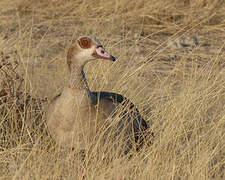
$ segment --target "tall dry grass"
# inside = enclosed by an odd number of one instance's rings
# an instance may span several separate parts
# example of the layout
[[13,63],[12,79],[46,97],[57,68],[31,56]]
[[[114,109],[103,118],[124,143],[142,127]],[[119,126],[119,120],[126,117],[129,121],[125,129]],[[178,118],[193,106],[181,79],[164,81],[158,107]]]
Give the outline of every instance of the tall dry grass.
[[[27,0],[18,0],[14,1],[4,0],[0,2],[0,49],[2,53],[0,65],[1,94],[0,103],[1,118],[0,123],[0,179],[7,179],[223,179],[225,175],[225,54],[225,4],[223,0],[187,0],[117,1],[102,0],[98,1],[46,0],[33,1]],[[121,157],[115,152],[105,154],[99,144],[93,144],[94,148],[81,161],[78,154],[69,149],[59,149],[46,131],[44,113],[48,102],[45,98],[51,99],[61,91],[67,80],[67,71],[65,63],[65,54],[72,40],[80,35],[93,35],[98,37],[110,52],[119,58],[114,64],[98,61],[88,64],[85,68],[90,87],[94,90],[107,90],[123,94],[129,98],[135,103],[155,134],[154,143],[149,147],[145,147],[138,153],[133,152],[132,158]],[[177,38],[188,36],[195,33],[199,40],[200,45],[190,50],[182,49],[173,49],[167,44]],[[104,148],[111,147],[111,143],[106,143]],[[10,64],[6,65],[4,61]]]

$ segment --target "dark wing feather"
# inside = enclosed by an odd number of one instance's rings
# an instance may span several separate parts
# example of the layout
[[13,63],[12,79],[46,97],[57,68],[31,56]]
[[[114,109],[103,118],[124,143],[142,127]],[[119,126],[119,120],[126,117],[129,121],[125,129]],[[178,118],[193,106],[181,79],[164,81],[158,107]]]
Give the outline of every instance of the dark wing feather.
[[95,91],[91,91],[89,92],[92,102],[92,103],[96,105],[99,102],[97,101],[105,98],[108,99],[112,101],[112,103],[128,103],[129,105],[129,109],[123,111],[121,115],[122,115],[121,122],[120,120],[119,127],[120,125],[119,129],[122,129],[126,123],[124,120],[129,122],[133,121],[132,123],[133,127],[134,137],[136,142],[138,142],[139,146],[136,147],[138,148],[143,144],[145,137],[144,133],[149,127],[149,126],[145,120],[142,117],[139,111],[138,110],[131,101],[119,94],[111,92],[99,91],[100,92]]
[[99,99],[103,99],[104,98],[112,100],[114,102],[122,103],[124,101],[124,97],[122,95],[110,92],[100,91],[91,91],[90,94],[91,100],[94,105],[96,105]]

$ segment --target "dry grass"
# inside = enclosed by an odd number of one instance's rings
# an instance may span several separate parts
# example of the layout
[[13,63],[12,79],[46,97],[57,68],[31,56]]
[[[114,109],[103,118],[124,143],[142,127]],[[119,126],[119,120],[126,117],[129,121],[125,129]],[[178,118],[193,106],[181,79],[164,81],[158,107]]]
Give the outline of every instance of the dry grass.
[[[3,53],[0,58],[1,62],[0,77],[1,86],[0,109],[1,113],[0,126],[0,179],[7,179],[225,179],[225,174],[225,40],[225,4],[223,0],[173,0],[132,1],[128,0],[116,1],[103,0],[99,1],[45,0],[18,0],[14,1],[4,0],[0,2],[0,48]],[[135,102],[145,118],[151,125],[151,129],[155,134],[154,143],[149,147],[145,147],[138,153],[134,153],[132,159],[121,157],[114,152],[110,154],[104,154],[98,144],[87,155],[84,161],[80,161],[77,155],[71,150],[62,150],[57,147],[47,133],[44,122],[44,114],[47,103],[45,98],[50,99],[60,92],[67,80],[67,70],[65,64],[65,54],[72,40],[81,35],[91,35],[98,37],[111,53],[118,57],[118,61],[113,64],[98,61],[86,66],[87,75],[91,89],[96,90],[107,90],[120,93],[125,95]],[[187,36],[191,34],[196,34],[201,45],[189,51],[182,49],[171,49],[168,45],[168,41]],[[3,60],[11,63],[7,68]],[[112,146],[109,142],[106,147]]]

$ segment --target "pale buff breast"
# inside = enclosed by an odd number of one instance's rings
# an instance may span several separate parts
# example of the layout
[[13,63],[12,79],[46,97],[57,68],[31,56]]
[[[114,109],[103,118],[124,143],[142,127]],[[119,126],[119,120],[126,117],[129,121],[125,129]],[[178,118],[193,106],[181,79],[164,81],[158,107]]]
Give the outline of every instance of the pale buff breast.
[[[98,108],[91,104],[90,100],[86,91],[87,90],[81,91],[72,91],[68,88],[65,88],[60,96],[51,103],[48,110],[47,115],[47,125],[50,133],[56,142],[62,146],[70,147],[74,147],[77,149],[81,149],[85,148],[86,144],[91,141],[96,137],[96,133],[113,110],[115,107],[111,102],[107,100],[103,100]],[[111,108],[104,108],[109,107]]]

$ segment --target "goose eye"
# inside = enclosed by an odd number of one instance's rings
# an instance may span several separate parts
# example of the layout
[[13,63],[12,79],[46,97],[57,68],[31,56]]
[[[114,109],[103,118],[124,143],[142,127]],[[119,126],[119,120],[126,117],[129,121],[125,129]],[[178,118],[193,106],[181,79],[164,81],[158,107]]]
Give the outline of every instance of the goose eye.
[[97,47],[95,52],[98,58],[107,59],[108,59],[112,60],[112,56],[102,47]]

